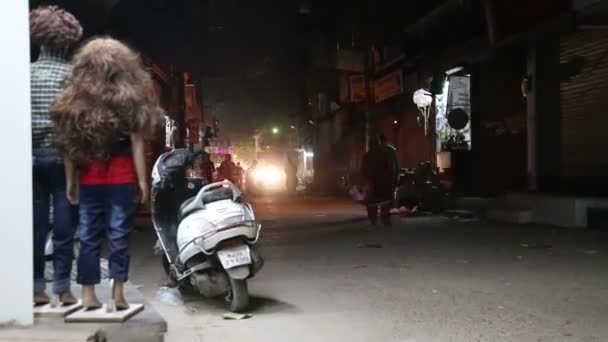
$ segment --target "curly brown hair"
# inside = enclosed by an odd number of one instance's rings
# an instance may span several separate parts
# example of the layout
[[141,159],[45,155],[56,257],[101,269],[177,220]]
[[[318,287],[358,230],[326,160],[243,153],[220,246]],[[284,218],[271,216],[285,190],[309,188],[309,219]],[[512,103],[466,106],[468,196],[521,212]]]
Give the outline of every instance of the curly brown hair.
[[56,6],[43,6],[35,9],[30,12],[30,26],[31,38],[37,45],[55,50],[59,50],[68,49],[74,46],[82,37],[83,33],[83,29],[78,20],[70,13]]
[[160,123],[162,112],[158,98],[155,94],[152,77],[145,69],[139,55],[121,42],[111,38],[96,38],[84,45],[74,56],[72,70],[64,90],[56,99],[53,105],[51,115],[54,125],[54,138],[56,146],[67,158],[80,163],[95,160],[103,160],[108,158],[112,144],[122,136],[128,136],[133,133],[141,133],[147,138],[151,137]]

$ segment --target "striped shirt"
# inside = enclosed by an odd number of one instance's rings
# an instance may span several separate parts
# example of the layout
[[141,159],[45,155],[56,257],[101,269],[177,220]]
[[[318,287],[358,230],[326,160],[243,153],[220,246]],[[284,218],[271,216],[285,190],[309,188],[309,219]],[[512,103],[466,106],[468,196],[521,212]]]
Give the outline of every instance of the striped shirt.
[[69,62],[63,53],[54,53],[48,50],[42,49],[38,60],[31,65],[31,103],[32,141],[34,149],[52,147],[52,124],[50,116],[50,111],[52,103],[57,95],[63,90],[64,82],[70,70]]

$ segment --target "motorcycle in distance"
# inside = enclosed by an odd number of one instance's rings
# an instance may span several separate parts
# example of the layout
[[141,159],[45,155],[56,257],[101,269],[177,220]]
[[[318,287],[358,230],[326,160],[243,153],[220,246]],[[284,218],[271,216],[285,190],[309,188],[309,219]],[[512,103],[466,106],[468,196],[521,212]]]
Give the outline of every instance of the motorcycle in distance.
[[232,312],[242,312],[248,309],[249,297],[247,280],[259,272],[263,265],[263,261],[258,252],[255,245],[259,237],[261,227],[257,222],[251,205],[245,202],[239,189],[232,183],[227,181],[208,184],[201,178],[186,178],[186,169],[192,166],[198,155],[186,149],[177,149],[160,156],[153,167],[152,176],[152,219],[158,238],[158,244],[163,249],[163,268],[173,284],[194,289],[206,298],[212,298],[224,296]]
[[430,162],[419,162],[414,170],[408,169],[402,169],[399,176],[398,183],[394,192],[394,204],[396,208],[406,207],[410,209],[412,208],[419,207],[423,210],[434,212],[439,212],[443,206],[443,202],[447,194],[442,188],[440,183],[438,174],[433,168]]

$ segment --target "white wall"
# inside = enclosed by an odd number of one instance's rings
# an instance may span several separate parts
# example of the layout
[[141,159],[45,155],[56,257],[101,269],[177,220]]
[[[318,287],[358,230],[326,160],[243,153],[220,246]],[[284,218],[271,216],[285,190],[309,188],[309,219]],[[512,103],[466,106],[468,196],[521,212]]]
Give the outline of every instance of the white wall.
[[0,282],[0,323],[12,322],[22,325],[33,324],[32,301],[33,284],[32,247],[32,188],[30,98],[30,75],[29,66],[30,58],[28,0],[12,0],[3,2],[3,7],[0,11],[0,44],[3,48],[0,57],[0,125],[2,140],[2,161],[0,165],[0,187],[2,195],[0,199],[0,268],[3,278]]

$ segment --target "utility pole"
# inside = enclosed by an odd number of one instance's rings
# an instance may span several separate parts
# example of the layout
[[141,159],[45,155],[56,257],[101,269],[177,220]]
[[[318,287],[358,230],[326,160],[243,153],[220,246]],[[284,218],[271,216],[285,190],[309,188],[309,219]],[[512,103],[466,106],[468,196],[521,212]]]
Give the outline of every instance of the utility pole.
[[430,160],[431,164],[434,169],[437,167],[437,139],[436,124],[437,106],[436,95],[432,93],[432,102],[427,125],[429,125],[430,147]]
[[253,136],[254,140],[255,148],[255,159],[258,160],[259,158],[259,140],[261,136],[261,133],[258,133]]
[[368,152],[370,148],[371,138],[371,122],[370,124],[373,96],[372,94],[373,90],[373,82],[372,84],[373,71],[369,69],[371,69],[372,61],[373,45],[368,45],[366,49],[365,55],[364,76],[366,87],[366,101],[365,124],[365,151]]

